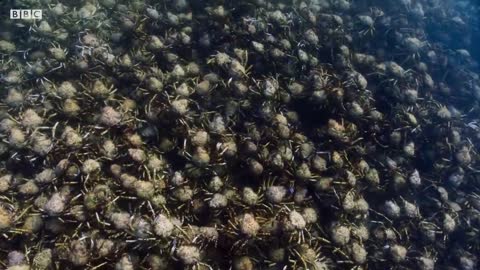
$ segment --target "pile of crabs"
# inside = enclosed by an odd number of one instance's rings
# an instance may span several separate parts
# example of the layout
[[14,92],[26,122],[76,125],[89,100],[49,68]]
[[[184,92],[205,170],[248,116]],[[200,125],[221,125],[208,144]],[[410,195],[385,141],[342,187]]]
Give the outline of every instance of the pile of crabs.
[[[388,1],[307,0],[169,1],[124,0],[38,1],[17,0],[15,8],[43,8],[42,20],[0,20],[0,268],[12,270],[43,269],[348,269],[477,269],[480,249],[480,118],[480,81],[475,43],[479,41],[478,6],[467,1],[416,0]],[[6,11],[11,3],[0,4]]]

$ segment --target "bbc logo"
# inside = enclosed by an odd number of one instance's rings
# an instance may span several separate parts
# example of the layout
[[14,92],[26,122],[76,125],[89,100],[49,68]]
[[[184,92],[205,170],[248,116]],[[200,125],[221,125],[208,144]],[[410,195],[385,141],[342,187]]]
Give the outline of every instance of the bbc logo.
[[41,20],[42,18],[42,10],[40,9],[11,9],[10,12],[10,19],[20,19],[33,20],[33,19],[37,20]]

